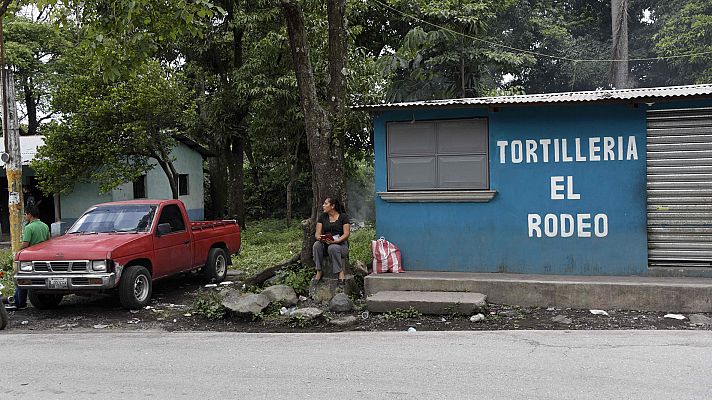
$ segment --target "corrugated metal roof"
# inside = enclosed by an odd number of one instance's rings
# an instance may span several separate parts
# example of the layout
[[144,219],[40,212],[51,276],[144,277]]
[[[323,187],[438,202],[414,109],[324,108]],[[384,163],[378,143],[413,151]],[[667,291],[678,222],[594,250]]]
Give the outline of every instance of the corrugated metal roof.
[[589,91],[552,93],[508,96],[452,99],[378,104],[354,106],[354,109],[371,111],[391,109],[416,108],[440,108],[472,106],[520,105],[549,103],[604,102],[634,100],[650,100],[672,98],[697,97],[712,97],[712,83],[702,85],[674,86],[664,87]]

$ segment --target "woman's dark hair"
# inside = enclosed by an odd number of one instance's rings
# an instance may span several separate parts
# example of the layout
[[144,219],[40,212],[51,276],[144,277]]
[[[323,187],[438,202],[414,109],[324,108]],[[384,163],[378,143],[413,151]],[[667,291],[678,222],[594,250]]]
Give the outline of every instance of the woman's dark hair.
[[332,205],[333,205],[337,212],[342,213],[344,212],[344,210],[338,198],[332,197],[327,197],[326,200],[327,201]]

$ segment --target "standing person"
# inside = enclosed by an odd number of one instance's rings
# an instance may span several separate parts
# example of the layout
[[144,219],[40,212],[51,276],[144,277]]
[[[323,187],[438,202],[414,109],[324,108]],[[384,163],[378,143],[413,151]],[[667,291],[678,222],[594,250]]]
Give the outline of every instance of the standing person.
[[[27,205],[25,209],[25,219],[26,223],[23,229],[21,250],[45,241],[50,238],[50,234],[49,227],[43,222],[38,219],[39,213],[38,208],[34,205]],[[14,300],[15,308],[19,310],[27,307],[27,290],[18,287],[15,291]]]
[[310,283],[314,286],[321,280],[322,274],[322,267],[324,262],[325,248],[330,258],[333,272],[338,274],[338,287],[343,289],[345,282],[345,274],[343,262],[343,257],[348,254],[349,247],[347,240],[350,234],[350,225],[348,215],[344,212],[338,199],[331,197],[327,197],[322,204],[323,213],[319,217],[317,221],[315,235],[316,241],[313,246],[313,256],[317,272]]
[[23,193],[24,203],[24,207],[26,208],[31,205],[37,205],[36,200],[30,189],[31,188],[27,185],[23,185],[22,189]]

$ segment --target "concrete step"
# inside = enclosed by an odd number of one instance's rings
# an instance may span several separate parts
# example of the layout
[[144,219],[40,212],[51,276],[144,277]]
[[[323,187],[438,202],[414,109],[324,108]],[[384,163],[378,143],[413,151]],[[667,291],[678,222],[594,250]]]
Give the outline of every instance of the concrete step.
[[367,307],[369,311],[376,312],[387,312],[399,309],[406,309],[412,307],[424,314],[472,314],[478,312],[486,307],[486,296],[479,293],[451,292],[413,291],[381,291],[367,297]]
[[455,292],[482,293],[487,295],[487,300],[492,303],[525,306],[586,308],[676,312],[712,312],[712,278],[684,278],[662,277],[530,275],[520,274],[436,272],[409,271],[401,274],[386,274],[370,275],[365,278],[366,295],[369,296],[386,291]]

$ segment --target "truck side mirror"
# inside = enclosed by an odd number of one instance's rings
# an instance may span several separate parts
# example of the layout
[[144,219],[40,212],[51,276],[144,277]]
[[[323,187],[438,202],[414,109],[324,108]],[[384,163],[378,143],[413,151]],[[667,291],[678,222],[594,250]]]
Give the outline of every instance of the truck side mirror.
[[172,229],[170,223],[162,223],[157,226],[157,236],[161,236],[170,233]]

